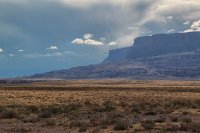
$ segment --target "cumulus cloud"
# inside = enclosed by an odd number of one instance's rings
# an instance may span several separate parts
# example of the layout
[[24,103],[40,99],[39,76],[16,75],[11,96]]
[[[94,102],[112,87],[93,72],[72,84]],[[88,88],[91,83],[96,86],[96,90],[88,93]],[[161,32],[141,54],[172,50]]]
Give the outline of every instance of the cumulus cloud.
[[93,45],[99,46],[104,44],[103,43],[99,41],[91,39],[87,39],[84,41],[84,44]]
[[51,46],[46,49],[50,50],[58,50],[58,47],[56,46]]
[[20,49],[16,51],[20,52],[24,52],[24,50],[22,49]]
[[81,38],[77,38],[72,41],[73,44],[81,44],[90,45],[99,46],[104,45],[103,42],[97,40],[91,39],[93,36],[92,34],[88,33],[87,33],[83,35],[83,39]]
[[129,30],[139,30],[139,28],[137,27],[128,27]]
[[9,57],[14,57],[16,55],[14,54],[8,54]]
[[200,31],[200,20],[196,20],[198,21],[194,21],[191,26],[190,29],[185,30],[184,32],[191,32]]
[[103,42],[91,39],[88,39],[84,40],[80,38],[76,38],[78,39],[75,39],[71,42],[74,44],[79,44],[92,45],[98,46],[103,45]]
[[3,51],[2,47],[1,49],[0,47],[0,53],[4,52]]
[[167,16],[166,19],[171,20],[175,17],[172,16]]
[[85,39],[89,39],[93,37],[93,35],[89,33],[87,33],[83,35],[84,40]]
[[170,29],[166,32],[171,33],[176,32],[176,30],[174,29]]
[[192,22],[189,21],[187,21],[182,24],[184,25],[188,25]]
[[113,41],[111,43],[110,41],[108,45],[112,46],[117,45],[117,42]]

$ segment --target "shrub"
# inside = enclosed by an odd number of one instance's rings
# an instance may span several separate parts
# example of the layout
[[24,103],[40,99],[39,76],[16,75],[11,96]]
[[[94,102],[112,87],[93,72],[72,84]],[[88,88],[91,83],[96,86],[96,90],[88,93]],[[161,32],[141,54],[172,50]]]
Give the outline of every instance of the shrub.
[[50,118],[52,116],[52,112],[50,110],[46,109],[44,111],[43,109],[39,115],[40,118]]
[[114,130],[118,131],[127,130],[129,126],[128,122],[123,121],[125,120],[120,120],[115,124],[114,129]]
[[64,108],[64,112],[67,113],[74,111],[80,110],[79,109],[83,106],[79,103],[70,103],[70,104],[65,106]]
[[140,113],[140,112],[142,109],[140,104],[138,103],[134,103],[131,108],[131,112],[134,113]]
[[144,120],[146,121],[142,121],[141,124],[141,125],[144,129],[149,130],[153,129],[155,125],[155,122],[151,120]]
[[110,101],[105,101],[103,104],[105,108],[105,111],[109,112],[112,111],[116,110],[116,107],[114,107],[114,104],[116,104]]
[[166,123],[166,131],[175,132],[179,130],[179,126],[177,125],[175,125],[171,123]]
[[18,116],[16,112],[12,110],[7,110],[3,112],[1,116],[1,118],[6,119],[11,119],[19,117]]
[[50,114],[57,114],[62,113],[62,109],[59,107],[51,107],[51,106],[46,109],[48,110],[52,113]]
[[139,113],[140,111],[139,107],[133,107],[131,111],[133,113]]
[[115,124],[118,120],[119,119],[109,117],[107,116],[108,117],[103,117],[98,120],[98,121],[92,123],[95,123],[96,126],[99,125],[103,127],[103,128],[107,128],[107,126]]
[[22,133],[31,132],[31,129],[27,127],[21,127],[19,130],[19,132],[24,132]]
[[6,107],[4,106],[0,106],[0,112],[4,112],[6,109]]
[[188,113],[189,112],[185,111],[181,113],[184,115],[188,115]]
[[91,133],[99,133],[101,129],[100,127],[96,127],[96,129],[95,127]]
[[155,119],[155,122],[162,123],[166,121],[166,118],[162,117],[159,117]]
[[32,115],[25,117],[22,121],[26,123],[37,123],[35,122],[39,121],[38,116],[34,114],[30,114]]
[[180,120],[183,122],[188,123],[192,122],[191,118],[187,117],[184,117]]
[[190,127],[193,133],[194,132],[198,132],[196,133],[200,132],[200,123],[198,122],[192,122],[191,124],[190,122]]
[[46,121],[46,125],[49,126],[55,126],[56,124],[56,120],[54,119],[47,119]]
[[106,111],[104,107],[100,107],[96,106],[95,108],[94,106],[92,110],[95,112],[101,112],[99,113],[104,112]]
[[172,122],[178,122],[178,117],[176,116],[172,116],[171,119]]
[[39,111],[38,107],[37,107],[33,105],[29,105],[31,106],[27,106],[27,110],[32,112],[33,113],[37,113]]
[[153,111],[148,111],[143,113],[145,114],[143,115],[156,115],[157,113]]
[[87,128],[83,126],[79,128],[79,132],[86,132],[87,130]]
[[74,120],[70,123],[70,127],[88,127],[90,124],[90,122],[86,120]]
[[180,126],[180,131],[187,131],[188,129],[188,124],[184,123],[181,123]]

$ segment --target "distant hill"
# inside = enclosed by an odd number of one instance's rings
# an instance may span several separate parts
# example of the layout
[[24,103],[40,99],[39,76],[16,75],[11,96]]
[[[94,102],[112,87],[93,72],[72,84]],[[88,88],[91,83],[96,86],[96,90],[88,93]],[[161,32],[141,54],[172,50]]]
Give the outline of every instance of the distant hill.
[[200,79],[200,32],[193,32],[189,33],[163,34],[154,35],[152,36],[140,37],[135,39],[133,46],[125,48],[113,50],[109,51],[109,56],[101,63],[97,65],[93,65],[76,67],[66,70],[61,70],[49,72],[42,74],[37,74],[30,77],[31,78],[45,78],[68,79],[89,79],[112,78],[122,78],[145,79]]

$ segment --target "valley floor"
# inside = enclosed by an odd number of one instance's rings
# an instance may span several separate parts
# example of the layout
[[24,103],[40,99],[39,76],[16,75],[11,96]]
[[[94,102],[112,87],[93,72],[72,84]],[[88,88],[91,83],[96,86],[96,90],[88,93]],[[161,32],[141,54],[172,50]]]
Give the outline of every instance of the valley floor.
[[27,132],[36,133],[75,133],[79,132],[98,133],[113,133],[117,132],[122,133],[131,133],[136,132],[140,133],[147,132],[200,132],[200,81],[145,81],[123,80],[72,80],[70,81],[42,81],[23,83],[17,82],[11,82],[0,84],[0,132],[5,133]]

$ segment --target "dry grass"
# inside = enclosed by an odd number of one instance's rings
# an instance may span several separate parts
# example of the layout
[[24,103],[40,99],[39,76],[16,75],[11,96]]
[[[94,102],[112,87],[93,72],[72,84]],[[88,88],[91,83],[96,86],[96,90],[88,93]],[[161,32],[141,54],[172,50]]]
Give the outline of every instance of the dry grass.
[[8,84],[1,85],[0,90],[0,132],[17,132],[26,129],[22,131],[39,132],[60,132],[60,133],[69,131],[78,132],[118,132],[136,132],[151,131],[155,132],[164,131],[166,132],[179,131],[189,132],[200,131],[200,82],[196,81],[142,81],[120,80],[94,81],[96,80],[83,81],[46,81],[20,85]]

